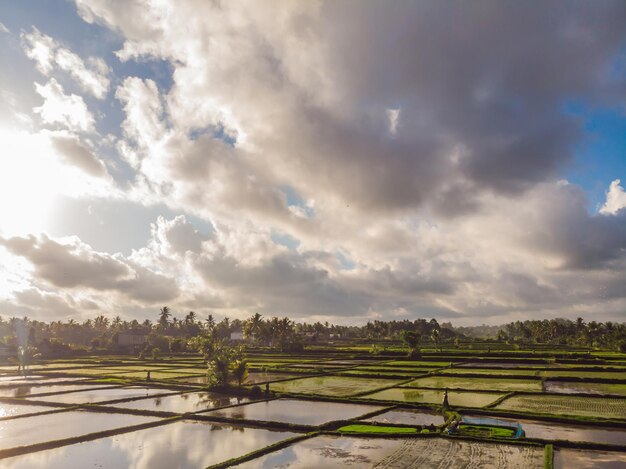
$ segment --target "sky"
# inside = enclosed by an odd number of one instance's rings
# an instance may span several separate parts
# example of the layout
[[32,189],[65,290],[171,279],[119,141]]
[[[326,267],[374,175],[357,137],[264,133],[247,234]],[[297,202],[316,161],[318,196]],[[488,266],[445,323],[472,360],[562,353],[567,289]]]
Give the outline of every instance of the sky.
[[83,0],[26,0],[0,3],[0,314],[44,320],[85,319],[99,314],[152,320],[165,304],[175,312],[244,319],[254,313],[344,324],[434,317],[460,326],[558,317],[621,322],[626,320],[626,8],[624,1],[564,2],[485,2],[331,0],[327,1]]

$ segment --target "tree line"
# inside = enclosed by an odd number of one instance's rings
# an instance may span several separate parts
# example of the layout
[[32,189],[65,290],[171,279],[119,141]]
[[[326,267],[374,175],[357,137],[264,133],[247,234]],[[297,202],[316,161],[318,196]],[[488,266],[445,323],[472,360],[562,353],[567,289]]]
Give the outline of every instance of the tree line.
[[[206,343],[230,339],[233,332],[241,333],[249,345],[270,347],[284,351],[299,351],[308,343],[324,343],[334,340],[356,340],[372,342],[404,341],[411,350],[427,344],[436,347],[458,345],[462,343],[487,340],[512,344],[542,344],[565,345],[626,351],[626,324],[622,323],[560,319],[516,321],[499,327],[496,332],[492,326],[454,327],[449,323],[440,323],[435,319],[396,320],[388,321],[375,320],[360,326],[347,326],[324,323],[298,323],[286,317],[265,317],[257,313],[244,320],[225,317],[218,321],[211,313],[204,319],[191,310],[179,318],[166,305],[156,313],[154,321],[125,320],[118,316],[111,319],[103,315],[80,322],[73,319],[46,322],[24,318],[0,316],[0,345],[11,348],[27,345],[39,347],[52,354],[72,351],[117,350],[120,333],[146,334],[147,338],[145,353],[156,348],[160,353],[203,352],[207,347]],[[476,331],[488,331],[481,337]]]

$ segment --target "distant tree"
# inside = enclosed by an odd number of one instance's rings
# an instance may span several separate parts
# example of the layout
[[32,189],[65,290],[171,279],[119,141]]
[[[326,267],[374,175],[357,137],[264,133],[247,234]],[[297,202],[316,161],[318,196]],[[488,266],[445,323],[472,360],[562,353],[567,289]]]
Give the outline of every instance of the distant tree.
[[232,369],[232,373],[234,378],[237,382],[240,388],[248,376],[248,362],[244,359],[237,359],[234,363]]
[[[440,346],[440,330],[438,329],[433,329],[431,333],[431,339],[433,343],[435,346],[436,347]],[[441,347],[439,347],[439,348],[441,352]]]
[[419,345],[421,340],[421,336],[418,332],[414,331],[406,331],[406,330],[402,332],[402,338],[405,343],[409,347],[408,357],[413,359],[415,358],[419,358],[421,355],[419,348]]
[[158,322],[160,328],[164,331],[168,328],[169,324],[169,318],[171,317],[171,313],[169,307],[165,306],[160,309],[160,310]]

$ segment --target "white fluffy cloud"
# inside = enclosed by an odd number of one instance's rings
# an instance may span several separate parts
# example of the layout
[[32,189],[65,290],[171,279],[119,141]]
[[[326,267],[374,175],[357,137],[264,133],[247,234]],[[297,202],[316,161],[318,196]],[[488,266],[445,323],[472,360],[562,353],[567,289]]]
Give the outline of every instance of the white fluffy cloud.
[[68,73],[80,86],[83,90],[102,100],[106,95],[110,84],[109,77],[109,68],[101,58],[89,57],[86,62],[80,57],[69,49],[64,47],[51,37],[40,32],[37,28],[33,28],[32,33],[21,33],[23,48],[27,56],[35,61],[39,71],[45,75],[50,75],[53,70],[57,68]]
[[34,112],[40,115],[43,122],[47,124],[58,124],[67,129],[74,131],[90,132],[94,130],[94,119],[82,97],[74,94],[67,95],[61,85],[53,77],[44,85],[35,82],[36,92],[45,100],[41,106],[34,108]]
[[604,214],[610,214],[615,215],[621,210],[626,207],[626,193],[621,185],[621,181],[619,179],[615,179],[610,185],[609,189],[607,193],[606,200],[605,204],[601,207],[600,212]]

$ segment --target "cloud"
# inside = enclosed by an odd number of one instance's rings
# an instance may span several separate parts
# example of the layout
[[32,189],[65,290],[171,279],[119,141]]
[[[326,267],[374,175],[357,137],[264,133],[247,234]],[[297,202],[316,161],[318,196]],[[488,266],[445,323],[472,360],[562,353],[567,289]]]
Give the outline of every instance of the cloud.
[[[620,19],[625,5],[610,1],[601,7],[550,5],[548,14],[559,18],[558,26],[544,20],[546,13],[522,4],[492,5],[481,8],[433,3],[399,5],[389,10],[373,3],[359,4],[357,19],[352,2],[294,5],[287,2],[275,4],[272,13],[236,4],[207,4],[195,1],[176,2],[175,11],[165,3],[148,3],[136,0],[127,8],[146,11],[132,22],[123,8],[103,2],[77,2],[83,18],[119,29],[127,39],[119,56],[126,60],[147,55],[175,63],[174,85],[168,98],[170,118],[175,127],[188,128],[221,124],[237,137],[237,146],[254,148],[277,179],[296,181],[298,190],[322,203],[337,197],[356,208],[371,211],[406,211],[447,198],[453,184],[459,192],[493,191],[514,195],[556,175],[571,158],[571,147],[581,135],[579,122],[559,109],[563,100],[573,95],[584,95],[596,103],[622,99],[623,81],[607,84],[604,73],[626,38]],[[476,209],[475,204],[461,203],[449,198],[446,213],[455,215]],[[387,110],[402,107],[402,125],[390,134]],[[533,25],[533,37],[529,39],[527,25]]]
[[190,223],[189,223],[184,215],[180,215],[170,220],[166,220],[163,216],[158,217],[156,223],[151,225],[152,227],[151,233],[152,239],[151,245],[155,247],[160,254],[165,256],[172,255],[183,255],[188,252],[194,253],[198,253],[202,251],[202,243],[211,237],[203,235]]
[[608,215],[615,215],[621,210],[626,207],[626,193],[621,185],[621,182],[618,178],[611,183],[608,191],[606,195],[606,201],[604,205],[600,208],[600,213]]
[[53,146],[65,159],[69,163],[79,168],[91,176],[98,177],[105,177],[108,173],[106,167],[100,158],[95,155],[92,150],[75,135],[63,132],[50,133],[50,138]]
[[101,58],[89,57],[86,62],[75,53],[59,44],[55,39],[40,32],[37,28],[33,27],[32,33],[21,32],[22,47],[27,56],[35,61],[38,70],[45,75],[50,75],[55,68],[65,71],[79,84],[82,89],[99,99],[106,97],[110,83],[108,76],[109,68]]
[[[111,29],[124,38],[117,57],[140,76],[120,77],[112,94],[122,107],[121,135],[98,142],[98,135],[81,136],[80,102],[65,94],[55,81],[39,87],[62,104],[72,100],[77,112],[40,112],[44,121],[74,129],[49,133],[62,160],[105,182],[107,168],[124,167],[127,191],[117,195],[139,205],[167,204],[169,216],[154,219],[147,242],[127,257],[95,251],[76,239],[5,238],[33,266],[32,288],[53,284],[74,294],[87,291],[94,302],[116,308],[130,298],[128,310],[147,310],[159,290],[176,305],[242,317],[250,312],[357,321],[436,315],[465,323],[594,313],[599,318],[619,318],[626,306],[623,292],[626,240],[622,187],[615,181],[599,214],[591,214],[582,188],[561,181],[584,132],[580,118],[563,110],[572,99],[582,99],[590,108],[624,105],[626,82],[614,73],[615,61],[626,41],[623,23],[626,5],[615,0],[592,5],[552,3],[540,10],[520,1],[476,6],[435,2],[380,4],[376,2],[274,2],[271,7],[235,2],[129,0],[123,3],[76,0],[82,19]],[[43,73],[80,68],[80,59],[51,38],[36,31],[22,36],[24,48]],[[172,70],[171,85],[149,75],[151,60],[167,62]],[[66,277],[43,261],[40,251],[71,267]],[[83,59],[84,68],[109,79],[105,64]],[[120,156],[102,167],[102,147]],[[213,228],[202,234],[191,221],[199,219]],[[132,227],[114,226],[116,237]],[[108,295],[120,300],[114,304],[104,301]]]
[[36,278],[46,281],[51,285],[63,289],[76,289],[85,288],[98,291],[115,291],[129,299],[145,302],[149,304],[172,300],[178,296],[178,288],[174,279],[153,271],[129,261],[120,256],[96,252],[76,238],[67,239],[62,242],[56,241],[44,235],[37,238],[33,236],[27,237],[0,238],[0,243],[12,254],[23,257],[34,266]]
[[1,22],[0,23],[0,33],[10,34],[10,30]]
[[40,107],[34,108],[34,112],[40,115],[43,122],[49,124],[59,124],[64,128],[74,131],[91,132],[94,130],[94,119],[82,97],[74,94],[66,95],[62,86],[52,77],[44,86],[35,82],[35,88],[37,93],[44,98],[44,102]]

